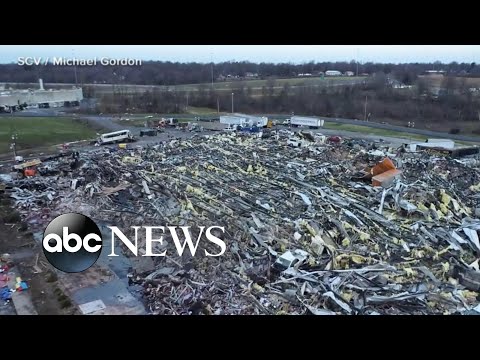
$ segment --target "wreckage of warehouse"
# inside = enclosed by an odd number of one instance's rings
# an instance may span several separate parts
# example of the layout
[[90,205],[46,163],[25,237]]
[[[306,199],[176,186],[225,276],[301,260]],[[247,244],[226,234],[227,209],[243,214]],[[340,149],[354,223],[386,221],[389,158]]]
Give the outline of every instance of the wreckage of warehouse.
[[[324,315],[347,314],[479,314],[480,273],[479,269],[480,181],[478,154],[454,158],[448,153],[421,151],[404,151],[360,140],[346,139],[341,143],[329,143],[310,136],[301,137],[308,145],[294,148],[287,145],[288,135],[264,138],[243,134],[222,134],[182,140],[173,140],[151,146],[126,149],[104,148],[80,152],[78,165],[68,167],[68,156],[47,162],[42,176],[10,181],[12,199],[32,231],[42,231],[53,218],[67,212],[81,212],[99,223],[118,226],[126,231],[131,226],[151,225],[180,226],[224,226],[227,249],[221,257],[191,256],[187,250],[180,258],[169,251],[170,256],[149,258],[150,266],[132,266],[128,275],[129,283],[141,287],[143,303],[150,314],[309,314]],[[172,239],[165,235],[165,241],[154,249],[157,253],[173,248]],[[197,251],[203,253],[212,244],[200,243]],[[123,247],[124,255],[131,258],[132,253]]]

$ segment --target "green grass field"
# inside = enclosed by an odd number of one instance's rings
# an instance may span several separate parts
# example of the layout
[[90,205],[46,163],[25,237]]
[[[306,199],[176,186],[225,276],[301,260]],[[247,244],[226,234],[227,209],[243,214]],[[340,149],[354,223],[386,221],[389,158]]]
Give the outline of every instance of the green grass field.
[[66,142],[96,138],[96,131],[80,121],[67,118],[27,117],[0,117],[0,153],[6,153],[10,151],[11,137],[15,132],[17,135],[17,150],[33,148],[39,146],[46,146],[60,144]]
[[383,129],[373,128],[365,126],[357,125],[345,124],[330,122],[325,122],[323,127],[327,129],[338,130],[356,132],[360,132],[365,134],[383,136],[388,137],[403,138],[407,139],[425,141],[427,137],[421,135]]
[[[329,121],[325,121],[323,129],[345,131],[356,132],[368,135],[375,135],[388,137],[403,138],[407,139],[425,141],[427,137],[421,135],[398,131],[389,130],[369,127],[367,126],[348,124],[338,123]],[[284,120],[279,120],[279,124],[282,124]]]
[[202,107],[197,107],[189,106],[185,112],[176,114],[165,114],[143,113],[121,114],[117,114],[117,116],[121,116],[122,121],[126,119],[135,120],[146,120],[149,116],[153,116],[153,118],[157,118],[166,117],[164,118],[173,117],[177,118],[183,115],[207,116],[210,117],[216,117],[225,113],[217,113],[217,109]]
[[[274,79],[274,86],[276,91],[280,91],[283,86],[288,83],[292,86],[326,86],[353,82],[357,83],[362,81],[365,77],[309,77],[305,78],[296,78]],[[170,85],[169,86],[157,85],[152,86],[138,85],[117,85],[118,89],[125,93],[129,93],[133,92],[140,93],[147,91],[151,91],[155,88],[162,90],[168,89],[180,92],[193,92],[198,91],[199,86],[203,86],[206,91],[213,85],[210,83],[198,83],[196,84]],[[218,91],[231,91],[236,89],[241,84],[252,89],[253,96],[261,93],[262,87],[268,85],[269,80],[238,80],[234,81],[219,81],[213,83],[214,89]],[[95,90],[96,94],[108,94],[112,92],[113,85],[98,84],[96,85],[91,85]]]
[[[323,78],[319,77],[314,77],[308,78],[297,78],[279,79],[275,79],[274,84],[275,87],[282,87],[287,83],[293,86],[306,85],[321,85],[336,84],[344,82],[359,81],[365,79],[365,77],[327,77]],[[214,89],[221,91],[226,91],[234,89],[238,87],[239,81],[227,81],[223,82],[214,82]],[[196,91],[200,85],[207,87],[211,87],[211,83],[205,83],[201,84],[188,84],[175,86],[176,90],[183,91]],[[243,84],[247,87],[258,88],[265,86],[267,86],[268,80],[246,80],[241,82]]]
[[190,114],[202,116],[218,116],[217,109],[201,107],[193,107],[189,106],[187,110],[187,113]]

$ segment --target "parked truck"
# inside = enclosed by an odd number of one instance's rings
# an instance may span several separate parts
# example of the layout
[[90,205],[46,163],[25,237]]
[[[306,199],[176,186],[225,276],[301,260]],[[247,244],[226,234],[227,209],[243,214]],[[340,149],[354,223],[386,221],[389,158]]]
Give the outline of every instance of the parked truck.
[[253,126],[255,126],[263,128],[271,128],[273,123],[273,122],[266,117],[260,117],[250,116],[249,119],[250,124]]
[[261,128],[255,125],[251,126],[243,127],[241,129],[242,132],[251,133],[259,133]]
[[222,124],[234,126],[241,125],[239,126],[244,126],[248,124],[249,123],[247,118],[242,116],[221,116],[220,119],[220,123]]
[[295,127],[302,126],[308,126],[309,128],[316,129],[323,127],[324,123],[324,120],[313,117],[292,116],[290,120],[290,124]]
[[268,117],[263,117],[257,122],[257,126],[270,129],[270,128],[274,127],[272,126],[274,125],[272,120],[267,118]]

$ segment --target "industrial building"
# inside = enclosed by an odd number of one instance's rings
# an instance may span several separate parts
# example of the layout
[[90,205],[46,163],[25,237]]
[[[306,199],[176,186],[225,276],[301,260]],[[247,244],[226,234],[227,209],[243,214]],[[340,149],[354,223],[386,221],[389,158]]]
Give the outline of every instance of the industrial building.
[[39,81],[39,89],[35,90],[31,89],[23,90],[4,90],[0,91],[0,112],[10,112],[25,109],[23,108],[33,107],[44,108],[70,106],[78,106],[83,99],[83,94],[82,89],[78,87],[74,87],[71,89],[66,89],[56,90],[52,89],[46,90],[44,88],[42,78]]

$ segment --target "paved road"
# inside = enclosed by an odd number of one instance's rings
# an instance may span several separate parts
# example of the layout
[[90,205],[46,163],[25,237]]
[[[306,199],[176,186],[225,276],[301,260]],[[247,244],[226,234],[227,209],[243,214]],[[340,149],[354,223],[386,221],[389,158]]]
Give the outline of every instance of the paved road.
[[347,124],[367,126],[368,127],[408,133],[421,135],[433,138],[450,138],[448,139],[463,141],[480,142],[480,137],[476,136],[453,134],[422,129],[411,128],[387,124],[383,124],[374,122],[369,122],[351,119],[341,119],[323,118],[327,121]]
[[[433,138],[448,138],[453,140],[475,142],[480,142],[480,137],[476,136],[453,134],[422,129],[411,128],[387,124],[383,124],[369,121],[365,121],[352,119],[335,118],[319,117],[327,122],[331,122],[354,125],[387,130],[421,135]],[[124,129],[125,125],[120,125],[115,123],[112,118],[103,116],[90,116],[88,117],[83,117],[95,121],[96,123],[114,131]],[[259,116],[267,116],[271,118],[282,120],[290,117],[289,115],[269,114],[259,114]],[[198,115],[185,114],[180,117],[193,119]],[[126,127],[137,133],[139,128],[131,127]],[[336,130],[335,133],[341,133],[341,130]],[[177,116],[169,114],[164,116]]]
[[[399,126],[374,122],[351,119],[318,117],[328,122],[332,122],[355,125],[364,126],[368,127],[421,135],[434,138],[448,138],[453,140],[475,142],[480,142],[480,137],[468,135],[452,134],[422,129],[410,128]],[[137,134],[139,133],[139,127],[120,125],[114,122],[114,118],[107,116],[81,115],[75,115],[80,118],[87,119],[104,128],[110,131],[115,131],[124,129],[128,129]],[[14,113],[14,116],[71,116],[71,114],[63,112],[61,108],[57,109],[40,109],[28,110]],[[185,118],[193,119],[199,115],[192,114],[158,114],[159,117],[162,116],[170,117],[175,116]],[[260,116],[267,116],[271,118],[281,120],[289,118],[291,115],[279,114],[257,114]],[[0,118],[3,116],[13,116],[10,114],[0,114]],[[340,130],[335,132],[340,134]]]
[[[476,136],[463,135],[453,134],[422,129],[411,128],[387,124],[383,124],[375,122],[358,120],[353,119],[335,118],[319,117],[327,122],[331,122],[355,125],[388,130],[414,134],[422,135],[433,138],[448,138],[454,140],[464,141],[479,142],[480,144],[480,137]],[[290,118],[290,115],[280,114],[264,114],[261,116],[266,116],[272,118],[281,120]]]

